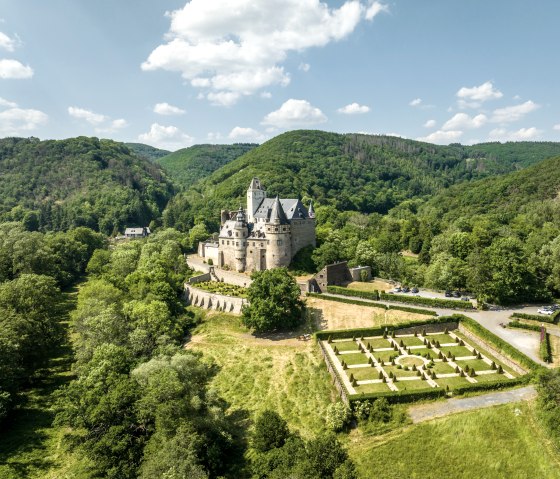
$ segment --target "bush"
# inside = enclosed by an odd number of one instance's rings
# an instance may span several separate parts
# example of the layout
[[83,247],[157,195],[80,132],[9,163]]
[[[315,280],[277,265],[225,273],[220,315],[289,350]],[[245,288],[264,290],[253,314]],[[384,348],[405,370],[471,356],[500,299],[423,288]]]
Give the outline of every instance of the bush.
[[529,324],[522,323],[516,320],[513,321],[509,322],[507,325],[508,328],[516,328],[523,329],[540,332],[542,326]]
[[549,334],[545,332],[543,338],[540,343],[539,352],[540,356],[543,361],[548,363],[552,362],[552,356],[550,340],[550,336]]
[[532,321],[536,321],[540,323],[549,323],[556,324],[558,317],[558,312],[557,312],[550,316],[545,316],[522,313],[514,313],[509,317],[512,318],[523,319]]
[[253,448],[259,452],[265,452],[274,448],[278,448],[283,446],[290,433],[286,421],[274,411],[266,410],[260,414],[255,423],[252,441]]
[[341,401],[335,403],[331,403],[327,408],[326,415],[326,424],[329,429],[335,432],[342,431],[348,424],[351,419],[351,411],[349,407]]

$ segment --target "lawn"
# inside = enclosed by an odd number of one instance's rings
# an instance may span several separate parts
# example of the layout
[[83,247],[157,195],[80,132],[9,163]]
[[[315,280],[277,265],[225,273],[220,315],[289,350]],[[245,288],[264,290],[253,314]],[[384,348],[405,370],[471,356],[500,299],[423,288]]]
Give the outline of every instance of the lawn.
[[442,334],[429,334],[426,336],[432,343],[436,341],[440,341],[440,344],[444,344],[455,343],[455,339],[448,334]]
[[458,365],[462,368],[464,369],[467,365],[471,368],[475,368],[475,371],[486,370],[491,370],[491,365],[487,364],[485,361],[481,360],[471,359],[473,360],[457,360],[456,363]]
[[187,347],[201,351],[204,355],[218,364],[220,368],[212,383],[221,396],[231,404],[232,410],[245,410],[251,418],[257,412],[267,408],[274,410],[287,420],[290,426],[300,431],[303,435],[308,436],[322,430],[324,426],[324,415],[327,405],[337,397],[329,374],[324,366],[323,361],[314,342],[281,337],[261,338],[251,335],[242,325],[238,317],[222,313],[207,312],[203,323],[197,327]]
[[401,340],[406,347],[413,346],[419,346],[423,345],[423,342],[420,338],[412,336],[413,337],[405,337],[401,338],[397,341],[400,345]]
[[412,478],[421,479],[439,479],[443,478],[464,479],[539,478],[560,479],[559,455],[548,449],[546,440],[536,425],[532,403],[517,403],[469,412],[399,429],[383,436],[363,436],[358,429],[350,437],[347,444],[350,455],[355,462],[361,478],[392,479]]
[[437,374],[448,374],[455,373],[455,369],[452,367],[446,362],[435,362],[433,367],[429,368],[429,369],[433,371]]
[[332,343],[333,349],[336,345],[336,348],[340,351],[358,351],[358,343],[354,341],[345,341],[341,342],[334,342]]
[[344,361],[347,365],[365,364],[368,364],[368,358],[365,354],[361,353],[353,353],[349,354],[339,355],[337,356],[340,362]]
[[379,372],[376,368],[369,366],[371,367],[355,368],[351,368],[348,372],[349,374],[353,374],[354,378],[358,381],[365,380],[370,380],[379,379]]
[[376,349],[392,347],[391,344],[388,339],[385,339],[381,337],[378,337],[374,338],[367,338],[363,340],[363,342],[367,347],[368,343],[371,344],[372,348]]
[[358,393],[362,393],[366,394],[371,393],[386,392],[390,392],[390,390],[386,383],[375,383],[371,384],[359,385],[355,388],[357,392]]
[[463,346],[442,346],[440,349],[444,355],[448,356],[449,351],[453,355],[458,358],[461,357],[466,357],[473,356],[473,354],[467,347]]

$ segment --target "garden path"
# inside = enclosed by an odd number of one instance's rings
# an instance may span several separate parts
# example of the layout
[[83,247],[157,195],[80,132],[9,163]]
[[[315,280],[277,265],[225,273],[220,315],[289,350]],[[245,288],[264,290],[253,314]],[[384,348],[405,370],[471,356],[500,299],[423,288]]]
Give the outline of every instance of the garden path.
[[445,416],[450,414],[515,402],[532,400],[536,397],[537,393],[533,385],[521,388],[491,393],[473,397],[434,402],[426,404],[411,406],[408,411],[413,423],[417,423],[426,421]]

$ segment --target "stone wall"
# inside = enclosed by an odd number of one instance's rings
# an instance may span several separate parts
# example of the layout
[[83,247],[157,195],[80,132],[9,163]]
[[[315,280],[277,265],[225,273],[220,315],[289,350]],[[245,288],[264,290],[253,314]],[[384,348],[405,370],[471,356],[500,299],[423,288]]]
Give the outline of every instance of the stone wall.
[[189,284],[195,284],[203,282],[211,281],[212,280],[212,276],[209,272],[196,276],[192,277],[188,279]]
[[335,368],[331,363],[330,359],[327,352],[325,350],[324,346],[320,340],[318,343],[319,349],[322,355],[328,371],[333,379],[333,383],[335,387],[339,393],[341,398],[346,405],[350,405],[349,404],[348,394]]
[[246,302],[246,300],[242,298],[223,295],[214,293],[194,287],[190,284],[185,283],[184,287],[186,300],[189,305],[200,307],[205,309],[221,311],[237,315],[241,314],[242,307]]
[[361,275],[363,270],[366,272],[366,281],[370,281],[372,278],[371,271],[371,267],[369,266],[359,266],[354,268],[350,268],[350,273],[352,277],[353,281],[362,281]]
[[518,373],[522,375],[527,373],[528,371],[523,368],[517,363],[499,351],[496,347],[485,341],[460,324],[459,326],[459,330],[470,342],[474,343],[483,349],[486,349],[491,355],[495,356],[498,360]]
[[243,287],[248,287],[253,283],[249,276],[241,273],[237,273],[232,271],[228,271],[218,268],[214,268],[214,279],[227,283],[232,284]]

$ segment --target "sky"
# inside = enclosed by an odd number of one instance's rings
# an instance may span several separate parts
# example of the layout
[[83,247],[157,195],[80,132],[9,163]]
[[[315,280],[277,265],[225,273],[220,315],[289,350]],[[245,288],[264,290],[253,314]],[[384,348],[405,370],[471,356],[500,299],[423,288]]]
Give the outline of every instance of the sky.
[[457,143],[470,144],[489,141],[560,141],[560,67],[557,32],[560,2],[556,0],[113,0],[0,0],[0,137],[15,136],[60,139],[82,135],[144,143],[171,151],[201,143],[263,142],[283,132],[303,128],[348,133],[389,134],[441,144]]

